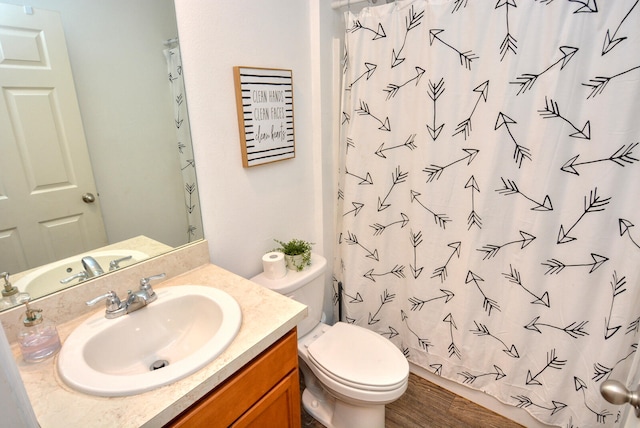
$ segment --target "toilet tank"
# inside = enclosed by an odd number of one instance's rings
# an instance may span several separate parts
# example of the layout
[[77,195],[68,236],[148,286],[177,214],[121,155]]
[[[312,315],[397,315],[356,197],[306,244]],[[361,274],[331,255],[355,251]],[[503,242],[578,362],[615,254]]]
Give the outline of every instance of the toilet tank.
[[325,258],[317,254],[313,253],[311,259],[311,266],[310,266],[299,272],[288,269],[286,274],[283,278],[272,280],[268,278],[262,273],[252,278],[252,281],[304,304],[308,307],[308,316],[298,324],[298,337],[302,337],[312,329],[321,321],[324,296],[324,282],[326,266],[327,263]]

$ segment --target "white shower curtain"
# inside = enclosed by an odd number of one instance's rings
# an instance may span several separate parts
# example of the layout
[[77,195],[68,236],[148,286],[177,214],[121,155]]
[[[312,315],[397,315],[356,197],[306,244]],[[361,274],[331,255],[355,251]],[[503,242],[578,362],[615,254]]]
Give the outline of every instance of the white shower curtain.
[[625,382],[637,349],[640,321],[640,227],[640,151],[640,7],[637,0],[406,0],[346,13],[338,200],[339,218],[334,278],[342,284],[343,321],[366,327],[392,340],[413,363],[443,377],[487,393],[508,404],[522,408],[544,423],[568,427],[618,426],[622,409],[601,398],[599,384],[610,378]]
[[187,242],[202,238],[203,234],[198,193],[194,157],[192,148],[183,74],[179,47],[174,47],[163,51],[167,62],[168,76],[172,97],[174,113],[174,125],[176,132],[176,142],[177,154],[180,161],[182,178],[184,183],[185,209],[188,221],[187,236]]

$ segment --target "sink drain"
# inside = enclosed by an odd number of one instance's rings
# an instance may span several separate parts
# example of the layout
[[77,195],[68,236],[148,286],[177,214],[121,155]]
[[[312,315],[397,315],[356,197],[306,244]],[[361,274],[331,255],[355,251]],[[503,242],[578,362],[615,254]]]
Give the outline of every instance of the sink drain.
[[156,361],[150,365],[150,371],[152,371],[160,369],[165,367],[169,365],[169,362],[166,360],[158,360]]

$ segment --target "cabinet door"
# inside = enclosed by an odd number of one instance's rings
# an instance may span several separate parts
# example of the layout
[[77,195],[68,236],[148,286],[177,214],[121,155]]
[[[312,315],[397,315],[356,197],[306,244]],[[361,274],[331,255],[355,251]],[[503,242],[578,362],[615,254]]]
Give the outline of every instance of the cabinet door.
[[298,370],[296,370],[285,378],[232,425],[235,428],[298,428],[301,424],[300,397],[299,386]]
[[297,331],[295,328],[236,373],[168,424],[164,428],[208,428],[229,427],[238,422],[242,426],[287,428],[288,427],[300,428],[301,418],[297,347]]

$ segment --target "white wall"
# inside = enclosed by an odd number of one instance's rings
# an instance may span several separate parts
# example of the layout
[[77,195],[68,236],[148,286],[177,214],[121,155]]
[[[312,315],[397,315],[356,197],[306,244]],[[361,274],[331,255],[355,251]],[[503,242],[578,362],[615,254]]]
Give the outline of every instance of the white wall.
[[[247,278],[261,272],[261,256],[278,245],[272,239],[288,240],[294,237],[315,242],[314,250],[324,253],[326,249],[323,224],[323,188],[319,102],[314,96],[318,92],[316,71],[312,70],[310,29],[310,1],[290,0],[232,0],[220,1],[198,0],[176,0],[176,6],[192,132],[202,207],[205,236],[209,242],[212,262]],[[248,168],[242,166],[233,76],[233,66],[247,66],[289,69],[293,71],[294,110],[296,155],[294,159]]]

